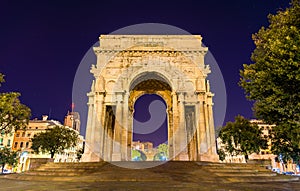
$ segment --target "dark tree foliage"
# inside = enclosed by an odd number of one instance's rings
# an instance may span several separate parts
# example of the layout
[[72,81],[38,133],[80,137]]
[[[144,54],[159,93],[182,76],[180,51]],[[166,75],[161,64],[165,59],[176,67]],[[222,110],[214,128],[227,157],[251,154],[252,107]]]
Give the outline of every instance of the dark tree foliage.
[[6,164],[8,165],[15,166],[17,164],[18,160],[18,153],[17,151],[13,151],[9,148],[8,147],[4,147],[0,149],[0,164],[2,168],[2,173],[4,172],[4,168]]
[[245,156],[246,162],[248,159],[248,155],[249,155],[253,153],[259,153],[261,149],[263,149],[267,148],[267,140],[263,135],[262,130],[255,124],[250,123],[249,120],[248,120],[241,116],[237,116],[236,118],[235,116],[235,122],[228,122],[221,130],[219,136],[221,138],[222,142],[225,146],[225,150],[233,156],[235,155],[239,155],[241,154]]
[[[31,113],[30,109],[26,106],[22,104],[21,103],[19,99],[20,95],[20,93],[14,92],[10,92],[6,93],[0,93],[0,131],[5,131],[3,132],[9,133],[15,130],[15,131],[19,129],[25,129],[28,123]],[[4,75],[0,73],[0,87],[2,82],[4,82]]]
[[284,161],[291,159],[298,162],[300,153],[300,134],[299,130],[300,126],[300,40],[300,0],[293,0],[290,7],[282,11],[278,11],[276,15],[269,15],[269,20],[270,24],[267,28],[263,27],[253,37],[256,48],[252,54],[251,59],[253,63],[248,65],[244,64],[244,70],[240,71],[241,79],[240,84],[245,90],[248,99],[256,101],[253,108],[257,119],[262,119],[267,123],[276,125],[271,134],[272,144],[272,150],[274,154],[280,155],[284,155]]
[[219,149],[218,148],[217,153],[219,157],[219,160],[224,161],[226,156],[225,152],[221,149]]
[[37,134],[31,139],[32,143],[31,150],[32,148],[34,152],[39,153],[41,152],[46,153],[50,153],[52,159],[56,153],[65,151],[64,150],[64,149],[68,149],[77,145],[78,137],[78,133],[71,129],[61,126],[55,126],[55,127],[47,129],[46,131],[41,133]]

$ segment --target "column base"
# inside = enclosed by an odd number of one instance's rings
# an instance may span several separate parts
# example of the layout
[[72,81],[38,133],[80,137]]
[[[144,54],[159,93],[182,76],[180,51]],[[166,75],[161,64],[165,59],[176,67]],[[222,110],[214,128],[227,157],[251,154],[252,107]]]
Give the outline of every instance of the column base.
[[184,153],[181,153],[181,155],[180,153],[178,157],[179,161],[189,161],[189,157],[188,154]]
[[112,161],[121,161],[121,153],[113,153],[112,156]]
[[85,153],[82,155],[81,162],[99,162],[104,160],[99,157],[99,156],[92,152],[89,152]]
[[216,154],[209,154],[203,153],[205,154],[199,154],[198,156],[198,160],[200,161],[215,162],[219,162],[219,156]]

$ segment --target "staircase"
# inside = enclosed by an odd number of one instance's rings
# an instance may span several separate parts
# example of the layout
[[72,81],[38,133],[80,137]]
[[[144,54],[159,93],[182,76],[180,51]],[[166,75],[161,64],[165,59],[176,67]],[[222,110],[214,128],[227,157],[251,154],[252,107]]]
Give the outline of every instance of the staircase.
[[[112,182],[116,181],[137,182],[165,182],[169,184],[184,183],[214,183],[218,182],[223,184],[232,183],[271,182],[286,182],[299,180],[298,177],[287,176],[274,173],[261,166],[253,164],[228,164],[218,163],[196,162],[170,161],[166,163],[156,162],[116,162],[112,163],[104,162],[74,163],[47,163],[34,170],[19,174],[6,175],[6,178],[21,180],[46,181],[89,182]],[[152,168],[138,169],[149,164],[158,165]],[[125,165],[131,168],[118,167]]]

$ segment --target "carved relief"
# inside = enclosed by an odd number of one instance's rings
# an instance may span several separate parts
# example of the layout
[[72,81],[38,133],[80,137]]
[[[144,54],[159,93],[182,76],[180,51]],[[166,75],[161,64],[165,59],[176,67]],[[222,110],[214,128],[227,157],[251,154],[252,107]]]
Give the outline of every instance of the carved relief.
[[109,92],[113,92],[114,87],[115,85],[115,81],[113,80],[109,80],[106,84],[106,91]]
[[101,74],[96,81],[96,91],[105,91],[105,80]]

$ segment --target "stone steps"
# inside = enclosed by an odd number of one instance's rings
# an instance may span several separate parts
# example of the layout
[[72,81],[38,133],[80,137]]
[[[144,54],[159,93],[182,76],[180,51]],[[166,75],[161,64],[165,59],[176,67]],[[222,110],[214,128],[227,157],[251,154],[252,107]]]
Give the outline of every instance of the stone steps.
[[242,177],[237,177],[239,178],[231,177],[224,177],[228,182],[235,183],[240,183],[244,182],[251,183],[258,183],[275,182],[284,182],[299,181],[299,178],[295,177],[280,177],[276,176],[272,177],[257,177],[246,176]]
[[277,176],[277,174],[273,173],[264,173],[260,172],[254,173],[246,173],[234,172],[226,173],[223,172],[219,173],[214,173],[218,176],[227,177],[266,177]]
[[[180,182],[210,183],[217,182],[225,183],[236,182],[264,182],[293,181],[299,178],[295,177],[280,175],[267,170],[259,165],[235,164],[206,163],[202,162],[196,162],[170,161],[166,163],[158,162],[116,162],[110,163],[106,162],[90,163],[47,163],[34,170],[25,173],[8,175],[7,174],[6,178],[22,180],[51,181],[87,182],[113,182],[117,181],[134,182],[173,182],[178,184]],[[159,165],[152,168],[139,169],[142,167],[148,166]],[[123,168],[119,166],[125,166],[129,168]]]

